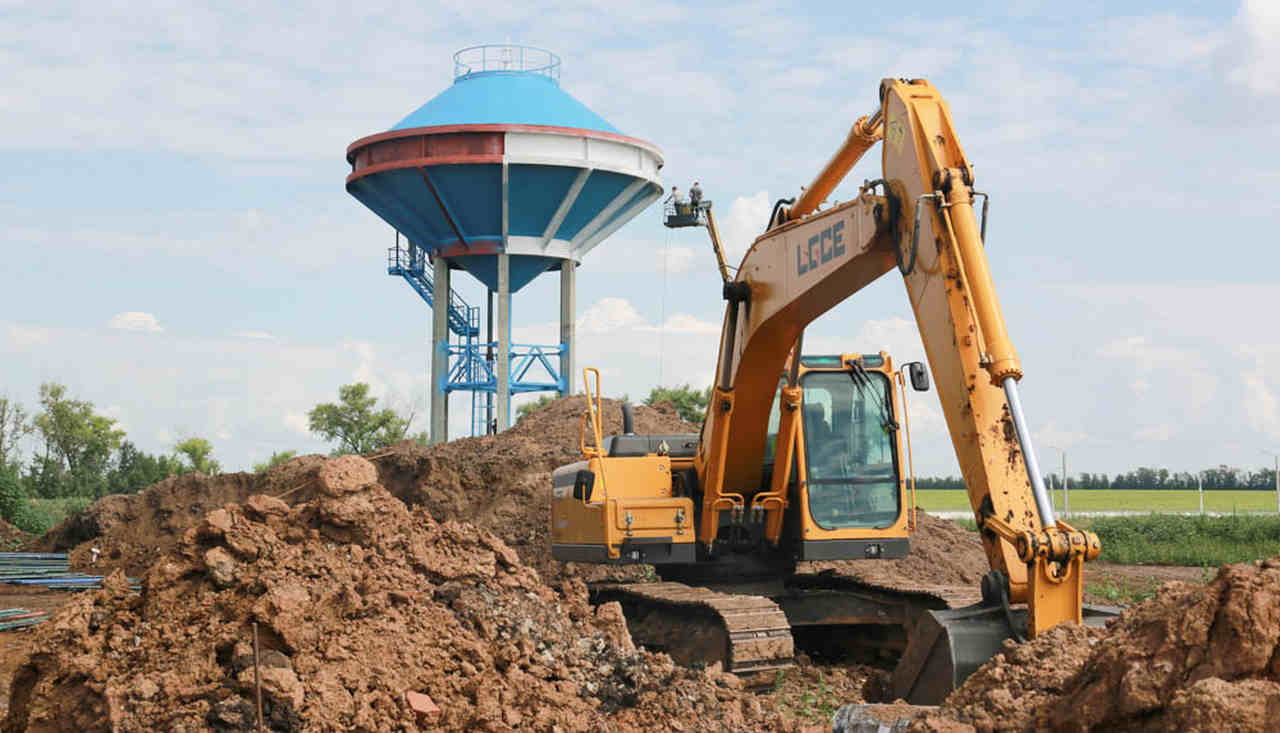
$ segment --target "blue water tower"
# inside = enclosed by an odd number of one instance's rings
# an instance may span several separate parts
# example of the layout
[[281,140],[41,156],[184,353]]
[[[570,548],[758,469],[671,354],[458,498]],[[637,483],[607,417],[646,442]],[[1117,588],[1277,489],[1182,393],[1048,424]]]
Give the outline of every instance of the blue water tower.
[[[396,230],[396,246],[388,251],[388,273],[406,279],[433,310],[431,441],[447,441],[447,395],[454,390],[471,391],[473,435],[509,427],[511,394],[542,391],[572,392],[574,355],[575,269],[585,254],[661,196],[662,153],[653,144],[625,135],[559,87],[560,58],[546,50],[512,44],[469,47],[454,55],[454,83],[385,132],[362,138],[348,146],[346,190]],[[549,345],[511,344],[511,295],[544,272],[560,272],[560,344]],[[486,334],[481,335],[480,308],[467,305],[449,286],[453,270],[466,270],[488,288]]]

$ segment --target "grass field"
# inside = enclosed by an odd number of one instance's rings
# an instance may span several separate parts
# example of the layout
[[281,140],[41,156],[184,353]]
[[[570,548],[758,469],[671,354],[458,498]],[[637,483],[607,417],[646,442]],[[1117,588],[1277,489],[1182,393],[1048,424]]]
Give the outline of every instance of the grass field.
[[[1083,490],[1069,490],[1071,512],[1092,512],[1115,511],[1169,513],[1199,511],[1197,491]],[[1204,491],[1205,510],[1209,512],[1242,513],[1276,513],[1276,495],[1269,491]],[[971,511],[967,495],[962,490],[921,490],[916,492],[918,505],[927,511]],[[1053,492],[1055,508],[1062,510],[1062,492]]]

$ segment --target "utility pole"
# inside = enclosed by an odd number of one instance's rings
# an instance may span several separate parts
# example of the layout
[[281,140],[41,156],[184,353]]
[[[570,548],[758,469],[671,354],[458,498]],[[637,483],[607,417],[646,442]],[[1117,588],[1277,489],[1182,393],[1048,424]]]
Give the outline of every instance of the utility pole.
[[1264,450],[1262,451],[1274,457],[1275,463],[1273,478],[1275,479],[1275,484],[1277,508],[1277,513],[1280,513],[1280,455],[1271,451]]
[[1061,457],[1061,489],[1063,501],[1063,517],[1069,517],[1069,509],[1067,489],[1066,456],[1065,450],[1061,447],[1050,445],[1049,448],[1060,451]]
[[1204,515],[1203,485],[1203,472],[1197,472],[1197,480],[1199,504],[1199,508],[1200,514]]

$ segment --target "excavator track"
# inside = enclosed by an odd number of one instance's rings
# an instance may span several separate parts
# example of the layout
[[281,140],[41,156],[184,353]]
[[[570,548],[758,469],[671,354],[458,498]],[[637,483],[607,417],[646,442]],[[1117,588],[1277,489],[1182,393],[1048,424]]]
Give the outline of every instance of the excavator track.
[[671,582],[626,585],[600,585],[592,589],[594,603],[616,601],[622,604],[633,639],[645,647],[665,651],[680,664],[721,663],[725,671],[740,675],[783,668],[793,665],[794,646],[787,617],[775,601],[763,596],[732,594]]
[[926,612],[968,607],[980,598],[975,587],[954,585],[926,585],[868,580],[831,572],[794,574],[783,584],[761,589],[748,586],[728,586],[726,590],[748,589],[768,594],[729,592],[672,582],[594,585],[591,590],[593,603],[620,602],[634,641],[649,649],[667,652],[678,663],[686,665],[722,664],[723,670],[746,676],[792,666],[796,648],[795,634],[810,628],[834,643],[833,630],[840,627],[848,629],[841,638],[861,648],[903,651],[916,624]]

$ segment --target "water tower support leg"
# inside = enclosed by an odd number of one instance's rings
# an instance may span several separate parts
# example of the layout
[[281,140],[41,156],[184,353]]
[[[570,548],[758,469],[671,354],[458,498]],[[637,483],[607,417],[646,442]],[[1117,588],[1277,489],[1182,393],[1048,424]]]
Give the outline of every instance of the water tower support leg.
[[445,388],[448,372],[448,308],[450,292],[450,276],[447,259],[437,256],[433,262],[433,288],[431,370],[431,402],[430,443],[435,444],[447,442],[447,395]]
[[560,337],[562,348],[560,359],[560,374],[564,387],[561,396],[567,396],[573,392],[574,360],[576,346],[575,331],[576,291],[575,264],[573,259],[566,259],[561,262],[560,271]]
[[510,351],[511,299],[509,273],[509,255],[504,253],[497,256],[498,288],[497,338],[498,342],[496,370],[496,414],[498,432],[504,432],[510,425]]
[[[487,290],[487,322],[485,342],[490,345],[486,347],[486,357],[490,371],[494,368],[495,353],[492,344],[494,340],[494,290]],[[492,430],[494,425],[494,411],[495,405],[494,400],[495,394],[491,392],[486,392],[486,435]]]

